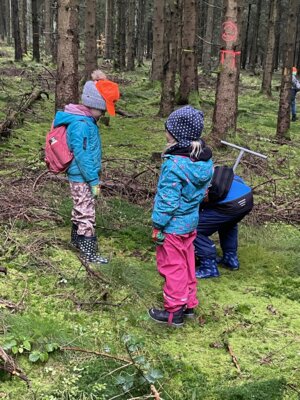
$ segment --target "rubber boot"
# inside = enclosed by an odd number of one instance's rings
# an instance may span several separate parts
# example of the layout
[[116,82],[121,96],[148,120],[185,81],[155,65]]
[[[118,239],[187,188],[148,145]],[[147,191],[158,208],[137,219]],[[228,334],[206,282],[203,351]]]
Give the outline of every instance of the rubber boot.
[[297,121],[297,116],[294,114],[293,113],[291,121],[293,122]]
[[79,249],[78,232],[77,234],[78,226],[74,223],[73,223],[71,231],[71,240],[70,244],[76,249]]
[[222,265],[230,269],[231,270],[238,270],[240,265],[236,252],[225,252],[222,258],[217,258],[217,263]]
[[182,326],[184,324],[184,320],[183,315],[184,317],[184,311],[185,307],[182,307],[177,311],[173,313],[169,312],[166,310],[153,309],[153,308],[148,311],[149,315],[155,322],[163,324],[166,324],[178,327]]
[[96,236],[92,236],[90,237],[78,235],[78,240],[80,252],[80,256],[84,261],[97,264],[107,264],[109,260],[103,257],[97,252],[98,249],[98,245]]
[[220,275],[219,271],[218,271],[216,259],[212,258],[210,258],[205,259],[201,259],[200,261],[200,265],[198,269],[196,269],[196,278],[201,279],[219,277]]

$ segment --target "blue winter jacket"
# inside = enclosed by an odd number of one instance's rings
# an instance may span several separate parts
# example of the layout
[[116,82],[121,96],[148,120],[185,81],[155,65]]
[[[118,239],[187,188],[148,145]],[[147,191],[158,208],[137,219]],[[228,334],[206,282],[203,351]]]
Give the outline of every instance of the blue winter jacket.
[[74,182],[85,182],[92,186],[99,184],[99,175],[101,167],[101,140],[98,127],[94,118],[87,116],[68,113],[69,112],[58,111],[55,116],[54,123],[54,127],[61,125],[67,125],[67,141],[69,148],[73,153],[74,157],[67,171],[68,179]]
[[155,197],[153,212],[152,217],[153,226],[161,230],[166,233],[179,234],[184,234],[189,233],[196,229],[198,223],[199,213],[199,205],[203,199],[206,190],[213,174],[213,163],[211,159],[207,161],[193,161],[188,157],[184,157],[176,155],[164,155],[165,160],[162,166],[160,177],[158,183],[157,193]]

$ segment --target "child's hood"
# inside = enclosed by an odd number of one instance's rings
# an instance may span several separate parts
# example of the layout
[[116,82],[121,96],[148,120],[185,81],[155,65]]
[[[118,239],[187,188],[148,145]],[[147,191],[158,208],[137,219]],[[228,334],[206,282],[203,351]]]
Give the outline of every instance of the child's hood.
[[174,170],[178,176],[180,176],[184,180],[190,181],[193,185],[197,186],[202,185],[210,180],[212,176],[213,172],[213,163],[211,158],[207,161],[192,161],[189,157],[185,157],[174,155],[165,155],[164,158],[166,158],[170,168]]
[[87,107],[80,105],[70,104],[65,107],[64,111],[58,111],[55,116],[54,121],[54,127],[61,125],[68,125],[75,121],[79,121],[84,119],[95,121],[89,111]]

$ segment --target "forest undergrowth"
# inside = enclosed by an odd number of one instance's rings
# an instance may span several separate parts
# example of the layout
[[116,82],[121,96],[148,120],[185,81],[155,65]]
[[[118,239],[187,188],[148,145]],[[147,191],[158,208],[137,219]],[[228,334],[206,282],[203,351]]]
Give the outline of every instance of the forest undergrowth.
[[[188,322],[181,330],[157,326],[148,319],[147,308],[162,304],[161,279],[155,269],[155,250],[151,240],[151,207],[160,165],[159,154],[164,146],[164,120],[157,117],[160,94],[160,85],[149,83],[147,65],[133,73],[114,74],[106,65],[107,73],[121,83],[122,98],[117,106],[131,116],[111,118],[109,126],[100,123],[103,143],[103,188],[97,207],[97,231],[102,253],[109,256],[111,263],[100,268],[83,265],[69,246],[71,201],[65,177],[46,175],[42,152],[46,133],[52,121],[54,106],[54,68],[50,65],[33,64],[29,59],[19,64],[12,64],[10,49],[5,47],[6,57],[0,57],[0,121],[4,120],[10,108],[17,108],[36,85],[49,94],[49,100],[45,95],[21,116],[8,137],[3,138],[0,144],[0,210],[1,232],[0,255],[0,345],[18,368],[20,376],[13,376],[4,370],[0,359],[0,398],[13,400],[146,399],[160,399],[187,400],[209,399],[248,400],[299,399],[300,389],[300,313],[299,198],[300,122],[294,123],[291,128],[291,140],[281,144],[275,140],[278,100],[278,91],[271,100],[259,94],[260,77],[242,72],[239,102],[238,132],[228,137],[228,141],[251,148],[268,156],[267,162],[245,155],[238,171],[255,189],[256,208],[241,225],[239,253],[242,268],[235,273],[222,269],[220,278],[199,282],[199,306],[196,320]],[[210,79],[200,78],[200,95],[191,97],[192,104],[203,109],[206,118],[204,138],[214,148],[209,136],[214,99],[214,76]],[[232,164],[237,156],[236,151],[227,149],[214,150],[214,162]],[[274,88],[279,84],[275,77]]]

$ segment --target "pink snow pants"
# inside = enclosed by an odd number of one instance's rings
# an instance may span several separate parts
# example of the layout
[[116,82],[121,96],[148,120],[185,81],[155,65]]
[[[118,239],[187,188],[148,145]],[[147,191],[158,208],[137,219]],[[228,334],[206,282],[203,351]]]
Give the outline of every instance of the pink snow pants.
[[197,280],[195,274],[195,259],[193,242],[196,237],[196,231],[183,235],[169,234],[164,233],[165,237],[164,244],[156,246],[156,256],[158,272],[166,280],[163,288],[164,304],[164,308],[169,312],[177,312],[183,305],[187,305],[188,308],[194,308],[199,304],[196,296],[197,290]]

